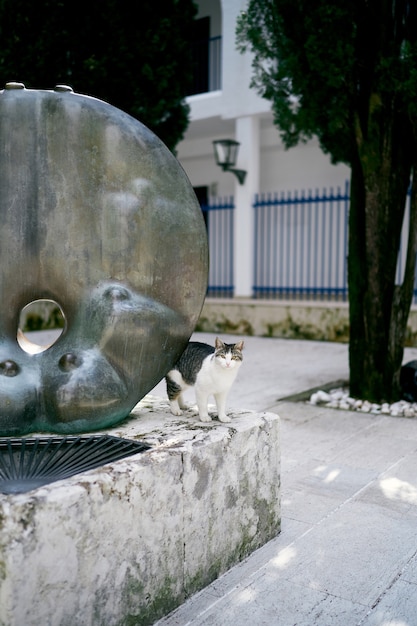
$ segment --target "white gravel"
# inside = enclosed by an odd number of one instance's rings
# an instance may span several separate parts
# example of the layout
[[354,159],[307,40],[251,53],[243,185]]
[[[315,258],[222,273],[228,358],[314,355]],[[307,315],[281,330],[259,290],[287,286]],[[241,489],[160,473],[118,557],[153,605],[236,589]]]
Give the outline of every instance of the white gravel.
[[390,415],[396,417],[409,417],[407,418],[417,417],[417,403],[411,403],[403,400],[390,404],[386,403],[382,404],[371,403],[365,400],[357,399],[350,396],[348,388],[338,388],[328,391],[320,390],[311,394],[309,401],[310,404],[345,410],[357,411],[365,413]]

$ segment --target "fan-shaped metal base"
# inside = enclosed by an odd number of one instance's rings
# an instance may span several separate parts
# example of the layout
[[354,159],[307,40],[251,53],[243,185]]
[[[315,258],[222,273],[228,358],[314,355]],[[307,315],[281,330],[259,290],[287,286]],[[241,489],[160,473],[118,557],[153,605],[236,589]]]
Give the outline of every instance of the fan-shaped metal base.
[[7,494],[14,494],[23,493],[52,482],[70,477],[74,475],[147,450],[151,447],[142,442],[119,438],[108,435],[20,438],[0,438],[0,492]]

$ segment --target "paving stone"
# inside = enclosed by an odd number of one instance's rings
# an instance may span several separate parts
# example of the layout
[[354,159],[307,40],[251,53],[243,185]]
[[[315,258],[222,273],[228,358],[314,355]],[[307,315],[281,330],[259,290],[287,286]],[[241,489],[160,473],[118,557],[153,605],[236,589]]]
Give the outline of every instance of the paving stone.
[[417,614],[416,610],[417,604],[417,585],[400,579],[392,585],[392,586],[383,596],[380,602],[370,612],[360,626],[414,626],[417,622]]
[[[415,552],[417,520],[414,516],[384,516],[372,505],[353,498],[315,526],[292,544],[293,556],[286,566],[285,573],[286,577],[298,584],[309,586],[356,603],[372,605],[403,569]],[[274,568],[273,560],[268,564],[268,568]]]
[[317,624],[321,626],[344,626],[357,623],[367,614],[367,608],[313,589],[297,585],[287,580],[277,581],[268,574],[264,574],[255,581],[236,587],[233,592],[217,600],[211,606],[201,607],[197,613],[191,603],[188,607],[190,612],[181,608],[166,618],[159,621],[157,626],[184,626],[189,623],[195,626],[271,626],[311,626]]
[[[417,548],[415,553],[407,564],[402,573],[402,580],[412,583],[417,584]],[[416,605],[417,607],[417,602]]]

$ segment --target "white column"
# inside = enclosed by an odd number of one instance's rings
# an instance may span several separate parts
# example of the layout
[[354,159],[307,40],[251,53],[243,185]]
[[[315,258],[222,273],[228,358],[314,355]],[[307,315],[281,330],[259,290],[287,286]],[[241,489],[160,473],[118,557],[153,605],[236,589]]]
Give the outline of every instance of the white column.
[[234,197],[235,201],[234,224],[234,271],[235,297],[251,297],[253,284],[254,252],[254,210],[252,206],[255,194],[259,192],[260,152],[259,118],[255,116],[245,116],[236,119],[236,139],[240,144],[236,169],[242,169],[247,171],[245,182],[242,186],[236,178]]

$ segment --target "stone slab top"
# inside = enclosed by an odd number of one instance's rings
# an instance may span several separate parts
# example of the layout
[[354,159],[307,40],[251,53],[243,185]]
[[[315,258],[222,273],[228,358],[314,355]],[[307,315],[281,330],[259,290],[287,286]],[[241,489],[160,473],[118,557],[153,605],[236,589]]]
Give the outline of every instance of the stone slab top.
[[[215,416],[211,422],[200,422],[192,407],[185,411],[181,417],[174,416],[170,413],[168,401],[157,396],[146,395],[135,407],[127,419],[123,423],[105,432],[114,436],[130,439],[139,439],[151,446],[169,448],[187,446],[190,442],[194,444],[198,443],[202,444],[224,438],[225,433],[241,432],[251,428],[256,425],[262,426],[273,420],[279,419],[277,414],[243,409],[235,409],[229,413],[232,422],[222,423]],[[214,405],[209,405],[209,414],[214,409]]]
[[[106,481],[110,467],[113,474],[119,474],[127,471],[128,467],[152,464],[163,462],[167,456],[191,451],[199,447],[214,445],[231,439],[238,434],[242,434],[250,446],[251,432],[277,427],[275,423],[280,417],[274,413],[240,409],[228,413],[232,422],[222,423],[214,415],[211,422],[200,422],[196,411],[192,407],[185,411],[183,416],[178,417],[170,414],[168,400],[148,394],[137,404],[127,418],[119,424],[109,429],[82,434],[82,436],[106,434],[115,437],[143,442],[151,447],[149,449],[127,457],[46,485],[25,493],[1,496],[1,500],[12,498],[16,502],[31,499],[58,497],[61,489],[63,496],[79,485],[81,475],[83,481]],[[32,433],[26,437],[40,437],[57,436],[55,433]],[[209,413],[215,412],[215,405],[209,405]]]

